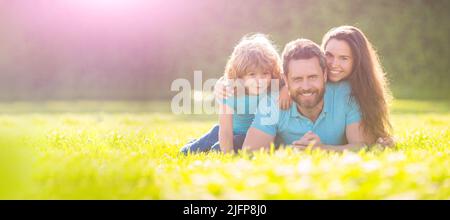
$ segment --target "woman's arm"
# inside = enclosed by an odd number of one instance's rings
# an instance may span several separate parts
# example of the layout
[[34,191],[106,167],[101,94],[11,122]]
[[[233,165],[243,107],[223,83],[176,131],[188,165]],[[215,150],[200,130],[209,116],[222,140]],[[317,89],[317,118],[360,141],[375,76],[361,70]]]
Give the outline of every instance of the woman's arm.
[[223,153],[233,152],[233,109],[232,109],[228,106],[224,104],[220,104],[219,106],[220,110],[219,119],[219,142],[221,150]]

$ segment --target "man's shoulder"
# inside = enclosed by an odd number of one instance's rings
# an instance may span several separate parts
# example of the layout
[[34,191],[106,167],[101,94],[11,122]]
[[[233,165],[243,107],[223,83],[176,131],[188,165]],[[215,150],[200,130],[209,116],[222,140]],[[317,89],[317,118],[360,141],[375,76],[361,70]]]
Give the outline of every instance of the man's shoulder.
[[326,88],[326,93],[325,97],[328,99],[333,99],[332,104],[340,106],[344,104],[349,104],[353,101],[351,87],[350,83],[346,80],[343,81],[334,83],[332,82],[327,83]]
[[327,88],[331,88],[326,96],[327,109],[335,114],[345,114],[360,115],[360,109],[355,97],[352,96],[350,83],[346,81],[335,83],[328,83]]
[[259,101],[258,106],[259,108],[270,109],[275,108],[277,105],[277,100],[278,96],[277,93],[269,93],[271,94],[267,94],[261,95],[259,97]]
[[284,110],[280,109],[278,102],[278,95],[276,94],[270,94],[265,97],[261,97],[261,98],[258,105],[258,109],[256,115],[256,117],[257,123],[261,123],[271,125],[279,124],[286,120],[287,118],[290,114],[290,110]]
[[326,84],[326,88],[327,90],[336,94],[339,94],[343,96],[349,96],[351,93],[351,86],[348,80],[342,80],[344,81],[336,82],[327,82]]
[[[284,110],[280,109],[279,102],[278,104],[279,93],[270,93],[270,94],[262,96],[259,100],[258,108],[265,109],[269,109],[273,112],[277,112],[281,114],[289,114],[290,110],[291,109]],[[293,105],[295,104],[294,102]]]

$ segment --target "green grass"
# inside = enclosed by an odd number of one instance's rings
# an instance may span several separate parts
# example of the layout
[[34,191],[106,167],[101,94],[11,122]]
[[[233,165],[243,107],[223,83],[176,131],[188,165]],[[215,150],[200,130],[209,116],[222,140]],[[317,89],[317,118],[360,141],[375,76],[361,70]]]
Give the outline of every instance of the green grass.
[[215,116],[179,116],[170,114],[167,102],[144,103],[134,102],[82,102],[70,103],[60,102],[38,103],[0,103],[0,187],[0,198],[45,199],[450,199],[450,104],[446,102],[426,102],[410,100],[396,100],[392,108],[392,119],[399,142],[396,148],[363,150],[358,152],[332,153],[320,151],[294,152],[289,149],[251,155],[224,155],[215,153],[181,156],[178,152],[180,147],[190,139],[203,135],[215,122]]

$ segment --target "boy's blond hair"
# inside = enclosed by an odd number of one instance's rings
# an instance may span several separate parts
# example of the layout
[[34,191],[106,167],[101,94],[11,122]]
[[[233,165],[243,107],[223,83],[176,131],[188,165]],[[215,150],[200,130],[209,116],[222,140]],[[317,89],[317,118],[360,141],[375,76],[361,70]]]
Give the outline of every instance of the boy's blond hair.
[[235,47],[226,65],[225,70],[224,77],[228,79],[237,79],[242,77],[250,72],[259,70],[271,73],[273,79],[280,79],[281,69],[281,59],[275,47],[265,34],[254,34],[250,35],[244,36]]

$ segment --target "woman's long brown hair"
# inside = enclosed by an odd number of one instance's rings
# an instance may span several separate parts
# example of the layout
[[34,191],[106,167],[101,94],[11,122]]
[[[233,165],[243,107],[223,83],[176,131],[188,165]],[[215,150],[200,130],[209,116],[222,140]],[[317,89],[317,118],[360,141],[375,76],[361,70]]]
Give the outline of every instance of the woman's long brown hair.
[[351,49],[353,54],[354,60],[352,71],[348,78],[352,90],[351,95],[355,98],[359,105],[362,116],[362,123],[363,129],[366,139],[370,140],[371,144],[375,142],[377,138],[390,136],[392,132],[392,127],[389,118],[389,113],[388,104],[391,99],[391,94],[388,88],[388,83],[385,74],[380,64],[379,59],[375,50],[362,31],[355,27],[351,26],[341,26],[332,29],[325,34],[322,41],[322,47],[324,51],[330,39],[335,39],[347,42]]

